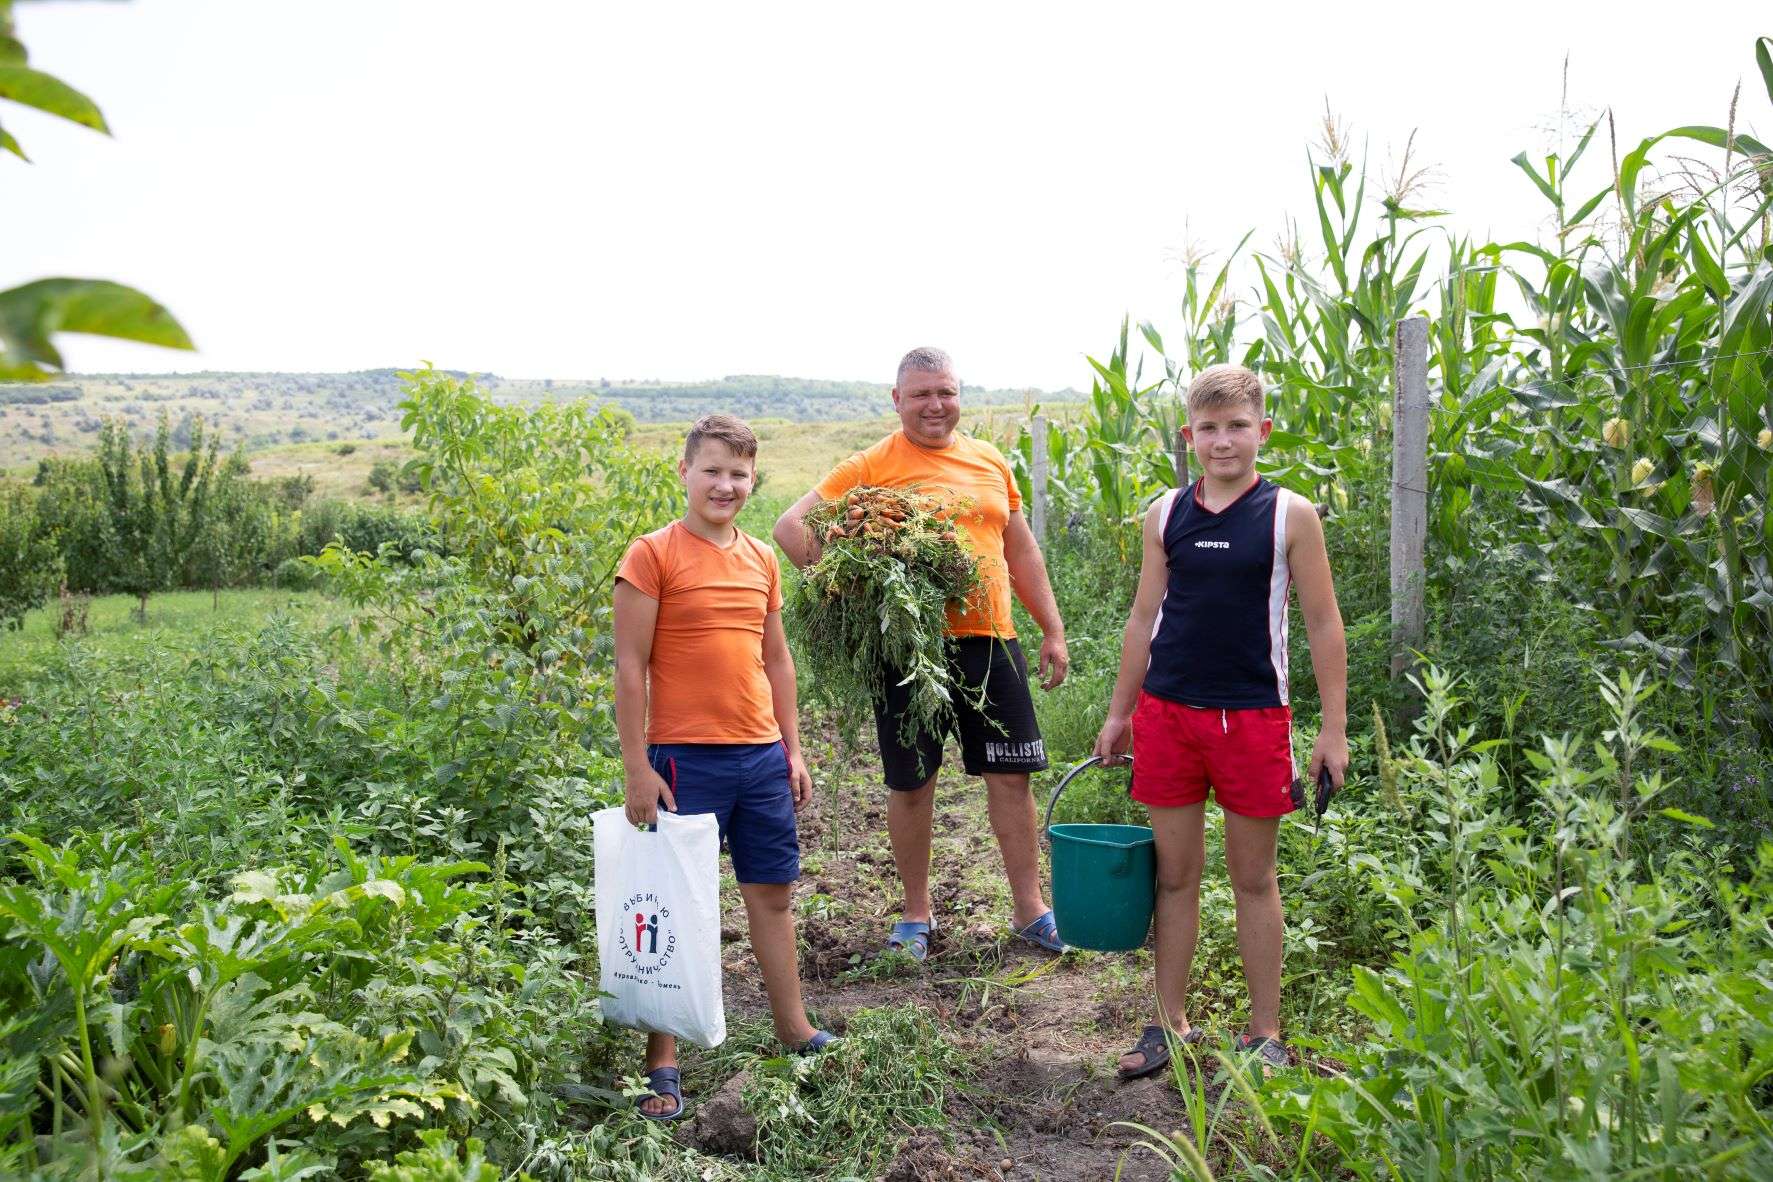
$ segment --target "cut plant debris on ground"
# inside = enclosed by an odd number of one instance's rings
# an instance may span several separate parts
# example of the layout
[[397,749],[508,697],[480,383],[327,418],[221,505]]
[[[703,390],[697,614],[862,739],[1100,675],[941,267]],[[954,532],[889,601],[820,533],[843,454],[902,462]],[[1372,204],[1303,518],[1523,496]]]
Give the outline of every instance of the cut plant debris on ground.
[[[842,1143],[825,1160],[832,1176],[908,1182],[939,1179],[1168,1179],[1172,1166],[1147,1144],[1152,1129],[1169,1137],[1192,1136],[1188,1107],[1170,1074],[1124,1083],[1116,1077],[1117,1060],[1149,1019],[1150,953],[1049,955],[1014,937],[1008,927],[1009,900],[979,781],[961,775],[951,753],[938,782],[932,864],[935,933],[929,960],[883,952],[887,930],[898,914],[899,893],[885,826],[886,797],[870,750],[848,750],[829,734],[807,739],[818,792],[801,817],[803,875],[794,892],[807,1002],[819,1024],[844,1034],[851,1048],[830,1062],[787,1059],[772,1038],[763,983],[746,936],[741,901],[729,873],[723,885],[722,931],[725,997],[733,1033],[716,1051],[682,1050],[688,1112],[673,1136],[684,1148],[722,1160],[741,1177],[816,1176],[776,1172],[771,1159],[791,1153],[800,1170],[814,1167],[823,1138]],[[1235,1097],[1219,1113],[1222,1070],[1209,1058],[1199,1083],[1217,1138],[1243,1136]],[[883,1077],[876,1087],[858,1087],[872,1071]],[[1209,1145],[1209,1159],[1227,1158],[1225,1149]],[[1231,923],[1228,915],[1204,917],[1204,924]],[[831,1089],[853,1093],[832,1104]]]

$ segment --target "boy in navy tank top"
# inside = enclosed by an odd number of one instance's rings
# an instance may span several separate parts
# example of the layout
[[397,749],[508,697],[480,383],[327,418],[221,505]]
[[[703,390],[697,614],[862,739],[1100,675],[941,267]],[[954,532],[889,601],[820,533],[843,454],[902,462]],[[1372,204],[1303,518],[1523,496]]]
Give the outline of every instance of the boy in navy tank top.
[[1296,585],[1322,704],[1322,724],[1309,762],[1308,783],[1325,767],[1339,789],[1346,771],[1346,643],[1319,518],[1305,498],[1258,477],[1253,465],[1271,430],[1259,377],[1243,366],[1221,365],[1204,370],[1188,388],[1186,434],[1203,474],[1195,483],[1159,498],[1145,516],[1141,577],[1126,628],[1119,677],[1094,751],[1112,766],[1131,744],[1136,753],[1131,795],[1149,808],[1157,851],[1156,966],[1158,1024],[1148,1025],[1119,1066],[1123,1079],[1153,1074],[1169,1062],[1165,1027],[1186,1044],[1205,1040],[1185,1016],[1189,977],[1199,928],[1199,889],[1204,859],[1204,808],[1209,789],[1224,814],[1225,860],[1234,892],[1238,941],[1250,998],[1249,1027],[1238,1044],[1273,1067],[1289,1062],[1278,1024],[1283,920],[1275,866],[1279,818],[1292,810],[1290,790],[1295,777],[1288,698],[1288,587]]

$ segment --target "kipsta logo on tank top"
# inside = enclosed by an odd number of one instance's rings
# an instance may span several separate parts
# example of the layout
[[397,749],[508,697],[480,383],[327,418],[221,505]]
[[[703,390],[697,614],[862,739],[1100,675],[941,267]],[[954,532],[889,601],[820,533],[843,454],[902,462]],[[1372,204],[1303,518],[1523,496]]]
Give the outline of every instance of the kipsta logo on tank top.
[[676,947],[676,934],[670,923],[671,911],[654,892],[636,893],[624,902],[622,919],[618,929],[618,941],[624,955],[632,967],[643,976],[651,976],[663,971],[674,955]]
[[1230,542],[1221,540],[1197,540],[1194,544],[1196,548],[1229,550],[1231,546]]

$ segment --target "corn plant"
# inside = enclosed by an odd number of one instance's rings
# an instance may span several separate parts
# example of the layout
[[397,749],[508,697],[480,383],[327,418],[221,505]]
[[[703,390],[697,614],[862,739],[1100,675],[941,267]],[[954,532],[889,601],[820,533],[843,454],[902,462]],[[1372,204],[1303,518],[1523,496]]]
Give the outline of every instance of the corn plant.
[[[1773,150],[1734,124],[1726,127],[1687,126],[1645,139],[1620,156],[1611,119],[1586,124],[1568,147],[1512,161],[1546,201],[1551,232],[1544,242],[1475,243],[1436,228],[1443,211],[1420,207],[1420,176],[1407,151],[1395,173],[1379,179],[1353,160],[1334,121],[1310,164],[1316,239],[1308,248],[1296,230],[1250,260],[1256,278],[1246,318],[1226,296],[1227,270],[1202,285],[1197,261],[1189,264],[1181,307],[1185,336],[1168,344],[1148,325],[1144,341],[1164,359],[1164,379],[1141,387],[1123,329],[1082,424],[1049,440],[1049,453],[1066,459],[1065,490],[1118,521],[1170,480],[1168,456],[1181,389],[1202,366],[1236,357],[1264,374],[1275,424],[1261,470],[1335,510],[1388,493],[1393,332],[1408,315],[1430,318],[1430,577],[1444,588],[1480,576],[1499,550],[1526,557],[1604,620],[1613,644],[1653,656],[1681,685],[1723,685],[1747,710],[1726,712],[1725,725],[1747,721],[1765,742],[1773,741],[1773,522],[1766,511],[1769,464],[1773,456]],[[1670,140],[1698,141],[1724,154],[1714,176],[1657,174],[1654,152]],[[1773,38],[1755,43],[1761,78],[1773,99]],[[1604,143],[1613,144],[1611,175],[1588,177]],[[1113,472],[1078,465],[1082,454],[1121,460]],[[1377,535],[1340,540],[1343,546],[1383,546]]]

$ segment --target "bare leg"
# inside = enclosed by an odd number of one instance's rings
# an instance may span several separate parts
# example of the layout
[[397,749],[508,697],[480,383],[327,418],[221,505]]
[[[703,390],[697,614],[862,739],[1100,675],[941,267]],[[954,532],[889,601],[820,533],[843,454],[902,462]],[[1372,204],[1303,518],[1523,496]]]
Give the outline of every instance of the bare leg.
[[799,977],[790,884],[766,884],[740,883],[740,890],[746,905],[752,947],[762,972],[778,1039],[790,1047],[797,1047],[811,1039],[815,1032],[805,1013]]
[[896,867],[904,892],[903,918],[910,921],[929,921],[931,914],[929,879],[933,801],[936,778],[935,774],[913,791],[889,791],[887,810],[888,830]]
[[1014,924],[1019,929],[1034,921],[1048,910],[1041,891],[1038,858],[1037,816],[1029,785],[1028,773],[986,773],[988,816],[1000,850],[1012,895]]
[[1283,913],[1276,872],[1276,852],[1279,818],[1247,817],[1225,812],[1225,848],[1227,868],[1235,898],[1238,940],[1250,1001],[1249,1033],[1254,1037],[1279,1038],[1279,998],[1282,967]]
[[[671,1034],[648,1033],[645,1060],[648,1073],[659,1067],[676,1066],[675,1039]],[[641,1101],[640,1107],[643,1111],[655,1115],[661,1115],[673,1111],[677,1101],[667,1096],[652,1096]]]
[[[1177,808],[1149,808],[1157,857],[1156,904],[1155,908],[1156,984],[1159,1022],[1180,1035],[1191,1029],[1185,1013],[1192,963],[1198,939],[1200,884],[1204,861],[1204,802]],[[1133,1054],[1121,1058],[1121,1068],[1134,1072],[1144,1065],[1143,1055]]]

